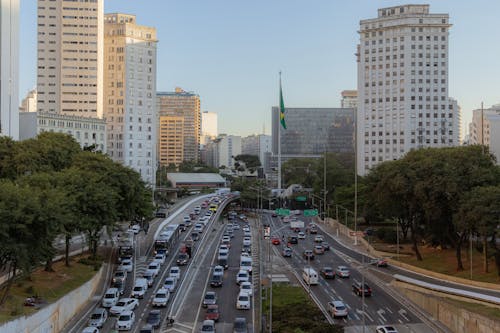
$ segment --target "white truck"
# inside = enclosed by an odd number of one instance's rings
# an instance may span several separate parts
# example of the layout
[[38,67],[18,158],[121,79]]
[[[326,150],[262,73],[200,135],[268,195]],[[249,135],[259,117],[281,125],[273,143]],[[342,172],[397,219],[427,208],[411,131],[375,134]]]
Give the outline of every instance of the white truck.
[[298,221],[291,221],[290,223],[290,227],[291,229],[295,229],[297,228],[299,229],[304,228],[304,222],[302,221],[296,220]]

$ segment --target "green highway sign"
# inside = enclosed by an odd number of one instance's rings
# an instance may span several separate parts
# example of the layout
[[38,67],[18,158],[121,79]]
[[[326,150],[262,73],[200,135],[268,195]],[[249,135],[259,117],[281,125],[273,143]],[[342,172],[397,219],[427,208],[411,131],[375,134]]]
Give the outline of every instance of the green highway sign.
[[307,201],[307,197],[305,196],[298,196],[294,199],[299,202],[303,202]]
[[275,210],[275,213],[278,215],[282,216],[286,216],[290,215],[290,210],[288,209],[279,208]]
[[316,209],[310,209],[308,210],[304,210],[304,216],[317,216],[318,214],[318,210]]

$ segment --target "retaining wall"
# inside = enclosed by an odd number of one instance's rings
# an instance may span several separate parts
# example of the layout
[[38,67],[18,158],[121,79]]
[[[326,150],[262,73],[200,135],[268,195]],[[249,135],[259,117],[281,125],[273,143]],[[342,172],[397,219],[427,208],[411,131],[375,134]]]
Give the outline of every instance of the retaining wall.
[[62,330],[65,324],[74,317],[74,316],[89,299],[89,297],[95,293],[104,270],[104,264],[93,278],[78,288],[67,294],[56,302],[42,308],[35,313],[29,316],[24,316],[6,323],[0,326],[0,332],[17,333],[56,333]]

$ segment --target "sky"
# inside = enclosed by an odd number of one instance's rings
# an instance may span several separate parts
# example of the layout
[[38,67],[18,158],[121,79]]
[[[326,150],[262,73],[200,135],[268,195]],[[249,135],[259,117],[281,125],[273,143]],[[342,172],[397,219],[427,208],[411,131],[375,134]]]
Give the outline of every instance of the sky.
[[[282,74],[283,95],[286,107],[340,107],[340,91],[357,88],[356,46],[359,41],[359,20],[377,17],[378,8],[410,3],[429,3],[431,13],[449,13],[452,25],[449,41],[449,95],[457,100],[462,109],[462,126],[466,132],[474,109],[480,108],[481,102],[487,107],[500,102],[500,66],[498,58],[500,51],[500,30],[497,25],[500,1],[490,0],[413,0],[406,2],[387,0],[256,0],[249,1],[228,0],[105,0],[105,13],[118,12],[137,15],[137,24],[156,27],[158,36],[157,71],[157,91],[173,91],[177,86],[200,95],[202,111],[217,112],[219,132],[243,136],[262,133],[271,134],[271,107],[279,104],[279,70]],[[20,100],[31,89],[36,87],[36,0],[22,0],[20,19]]]

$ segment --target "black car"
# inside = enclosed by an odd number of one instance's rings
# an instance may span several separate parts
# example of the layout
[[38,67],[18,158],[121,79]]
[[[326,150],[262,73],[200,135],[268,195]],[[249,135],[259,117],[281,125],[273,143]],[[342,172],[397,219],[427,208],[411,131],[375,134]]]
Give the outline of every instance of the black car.
[[282,253],[283,257],[291,257],[292,255],[292,249],[288,247],[284,247],[286,248],[283,248]]
[[191,234],[191,238],[193,241],[197,241],[199,238],[199,233],[197,232],[192,232]]
[[189,255],[186,253],[180,253],[177,258],[176,263],[179,265],[185,265],[187,264],[189,259]]
[[288,243],[293,244],[298,244],[298,238],[295,236],[288,236]]
[[236,317],[233,324],[233,333],[248,333],[246,318],[242,317]]
[[363,288],[363,284],[359,282],[355,282],[352,284],[352,288],[353,292],[359,296],[362,296],[364,292],[364,294],[365,298],[367,296],[371,296],[372,292],[371,288],[365,283]]
[[314,260],[314,254],[312,250],[305,250],[303,253],[303,258],[307,260]]
[[333,268],[329,267],[324,267],[320,270],[320,274],[326,279],[335,279],[335,275],[336,276],[334,271]]
[[146,322],[149,324],[154,328],[159,328],[161,323],[161,311],[159,310],[151,310],[148,315]]
[[326,242],[322,242],[321,245],[323,247],[324,251],[329,251],[330,249],[330,245]]
[[210,284],[213,287],[221,287],[223,284],[223,276],[221,275],[213,275],[211,279]]

